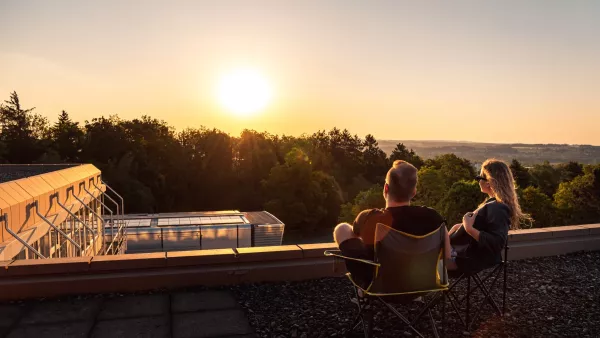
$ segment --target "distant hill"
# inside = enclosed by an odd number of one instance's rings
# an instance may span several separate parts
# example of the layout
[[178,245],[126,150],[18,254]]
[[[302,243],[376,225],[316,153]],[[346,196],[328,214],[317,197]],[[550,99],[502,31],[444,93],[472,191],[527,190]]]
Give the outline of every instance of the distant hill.
[[389,155],[398,143],[404,143],[408,149],[412,148],[419,156],[426,158],[431,158],[444,153],[453,153],[460,157],[466,158],[476,163],[480,163],[486,159],[492,157],[507,161],[516,159],[526,165],[541,163],[545,161],[556,164],[571,161],[575,161],[586,164],[596,164],[600,163],[600,146],[582,145],[552,144],[505,144],[483,143],[456,141],[425,141],[403,140],[379,140],[379,147]]

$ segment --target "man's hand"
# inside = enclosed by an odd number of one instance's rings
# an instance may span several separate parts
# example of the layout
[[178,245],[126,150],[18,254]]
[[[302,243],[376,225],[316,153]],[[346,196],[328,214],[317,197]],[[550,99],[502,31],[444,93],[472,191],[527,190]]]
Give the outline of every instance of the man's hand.
[[459,230],[460,228],[463,224],[461,223],[457,223],[459,224],[456,224],[450,229],[449,234],[450,235]]

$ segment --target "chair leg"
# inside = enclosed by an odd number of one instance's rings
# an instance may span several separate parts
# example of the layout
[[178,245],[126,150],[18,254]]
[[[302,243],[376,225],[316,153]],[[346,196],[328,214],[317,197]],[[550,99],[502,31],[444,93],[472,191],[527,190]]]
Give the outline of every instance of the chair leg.
[[366,302],[366,300],[360,297],[359,296],[357,288],[355,287],[354,289],[357,302],[356,304],[358,308],[358,313],[349,327],[349,329],[346,329],[342,332],[345,334],[350,331],[353,331],[364,321],[362,320],[363,316],[363,312],[364,306],[360,305],[364,302]]
[[369,298],[367,298],[365,307],[363,307],[362,321],[364,334],[365,338],[371,338],[372,336],[373,324],[373,314]]
[[466,304],[466,321],[465,319],[466,326],[466,330],[469,331],[470,327],[470,297],[471,289],[470,287],[471,275],[467,276],[467,285]]
[[427,311],[431,322],[432,328],[435,338],[440,338],[435,321],[432,315],[431,309],[428,309]]
[[503,264],[503,275],[504,273],[503,280],[503,294],[502,309],[502,313],[505,314],[506,312],[506,304],[507,284],[507,275],[508,263],[506,257],[505,260]]
[[452,307],[459,319],[463,327],[466,327],[466,323],[460,310],[460,309],[457,304],[457,300],[456,300],[454,295],[450,292],[448,292],[448,298]]
[[417,330],[416,329],[411,322],[394,307],[381,299],[382,298],[378,298],[379,301],[384,305],[400,319],[414,332],[420,337],[423,338],[425,337]]
[[354,331],[358,326],[359,325],[361,324],[362,320],[362,310],[355,318],[353,322],[350,327],[350,331]]
[[[484,283],[481,280],[477,275],[474,275],[474,280],[478,286],[482,291],[484,295],[485,299],[487,299],[490,304],[499,315],[502,315],[502,312],[494,300],[491,294],[491,290],[492,291],[495,284],[496,278],[492,284],[491,288],[488,290]],[[498,276],[495,277],[498,278]]]
[[440,296],[437,293],[432,296],[430,300],[426,301],[424,306],[422,307],[420,311],[414,318],[411,322],[410,325],[415,325],[417,321],[421,318],[432,305],[432,304],[438,300]]
[[[491,292],[494,288],[498,280],[498,276],[500,271],[496,269],[497,270],[492,271],[496,274],[493,279],[489,291],[485,286],[484,282],[481,280],[477,274],[473,275],[473,279],[479,288],[483,292],[484,298],[479,305],[475,314],[471,322],[468,322],[469,327],[476,321],[478,317],[481,312],[486,301],[490,304],[495,311],[500,315],[502,315],[500,310],[496,303],[491,295]],[[492,276],[490,274],[488,277]]]
[[446,291],[443,291],[442,294],[442,320],[441,324],[442,330],[442,337],[445,337],[445,326],[446,316],[445,312],[446,308]]

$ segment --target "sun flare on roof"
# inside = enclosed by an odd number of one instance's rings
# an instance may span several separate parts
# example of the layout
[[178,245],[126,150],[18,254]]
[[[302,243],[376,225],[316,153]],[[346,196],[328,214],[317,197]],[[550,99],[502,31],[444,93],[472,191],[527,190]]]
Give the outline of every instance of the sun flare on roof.
[[253,69],[239,69],[223,75],[220,79],[217,90],[218,99],[220,104],[228,111],[238,116],[249,116],[263,111],[268,105],[272,98],[272,89],[270,84],[266,77],[258,71]]

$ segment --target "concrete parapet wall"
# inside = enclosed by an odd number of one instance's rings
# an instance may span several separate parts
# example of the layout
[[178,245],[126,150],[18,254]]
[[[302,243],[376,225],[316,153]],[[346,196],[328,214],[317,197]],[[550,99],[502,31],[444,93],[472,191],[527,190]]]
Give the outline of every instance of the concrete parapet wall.
[[596,251],[600,250],[600,224],[591,224],[587,225],[580,225],[557,227],[534,229],[518,230],[509,232],[509,260],[513,260],[538,257],[560,255],[580,251]]
[[[252,282],[291,281],[337,276],[344,274],[344,263],[322,255],[324,250],[336,249],[334,242],[317,244],[189,251],[69,258],[61,258],[41,260],[0,261],[0,300],[40,297],[50,297],[74,294],[117,292],[130,292],[164,288],[176,288],[202,285],[206,286],[227,285]],[[509,235],[509,260],[563,254],[585,250],[590,251],[600,250],[600,224],[511,231]]]

